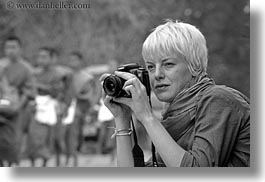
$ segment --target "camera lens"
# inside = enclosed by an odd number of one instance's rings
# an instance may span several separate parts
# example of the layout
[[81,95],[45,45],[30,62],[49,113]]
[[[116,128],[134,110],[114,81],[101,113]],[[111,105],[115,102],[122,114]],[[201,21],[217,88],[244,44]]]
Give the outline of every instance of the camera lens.
[[125,81],[119,77],[114,75],[112,75],[107,77],[106,77],[103,83],[103,88],[106,94],[110,96],[117,97],[121,93],[122,89],[123,86]]

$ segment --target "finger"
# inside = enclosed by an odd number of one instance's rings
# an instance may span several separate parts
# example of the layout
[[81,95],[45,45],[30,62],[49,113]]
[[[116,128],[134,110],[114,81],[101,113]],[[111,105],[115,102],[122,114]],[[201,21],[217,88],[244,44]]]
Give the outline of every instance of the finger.
[[104,100],[108,102],[109,102],[114,99],[113,98],[113,97],[107,95]]
[[99,79],[99,81],[103,82],[105,78],[111,75],[110,73],[106,73],[102,75],[101,76]]
[[114,73],[116,73],[114,74],[126,80],[127,80],[137,77],[135,75],[130,73],[126,72],[115,71]]
[[104,102],[105,106],[110,106],[112,101],[113,101],[113,97],[107,95],[104,99]]
[[147,94],[146,92],[146,88],[139,79],[135,77],[136,78],[129,79],[131,80],[126,81],[123,87],[124,91],[126,87],[130,85],[133,85],[134,87],[134,93],[132,93],[132,97],[135,98],[136,94],[139,96],[143,94]]
[[123,90],[126,86],[133,85],[137,90],[141,88],[141,84],[140,80],[136,77],[133,78],[128,80],[124,83]]
[[125,92],[132,96],[133,98],[135,95],[136,91],[133,85],[129,85],[125,87],[124,88]]

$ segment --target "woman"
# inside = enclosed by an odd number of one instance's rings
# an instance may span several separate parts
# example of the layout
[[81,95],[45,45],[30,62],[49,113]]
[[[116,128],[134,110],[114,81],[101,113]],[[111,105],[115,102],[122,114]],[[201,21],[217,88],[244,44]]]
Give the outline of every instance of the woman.
[[[149,74],[151,87],[155,94],[159,100],[168,104],[168,106],[161,122],[155,117],[148,102],[148,98],[144,87],[138,79],[133,74],[122,72],[115,72],[116,75],[125,79],[124,90],[130,93],[133,98],[113,98],[107,95],[104,100],[105,105],[109,108],[115,118],[116,130],[117,152],[118,166],[133,166],[132,147],[130,132],[130,119],[131,113],[142,123],[156,148],[158,161],[166,166],[171,167],[224,166],[249,166],[250,156],[250,112],[248,99],[242,94],[234,89],[223,86],[215,85],[214,81],[207,76],[207,50],[205,38],[197,28],[189,24],[178,22],[169,21],[164,24],[159,26],[148,36],[143,45],[142,54]],[[101,79],[102,80],[108,75],[104,74]]]

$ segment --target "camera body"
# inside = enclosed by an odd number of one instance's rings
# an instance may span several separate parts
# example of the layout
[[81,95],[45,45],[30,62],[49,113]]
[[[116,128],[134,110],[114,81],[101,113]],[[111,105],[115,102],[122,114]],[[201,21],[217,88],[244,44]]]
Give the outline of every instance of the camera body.
[[[130,95],[129,95],[122,89],[126,80],[116,75],[110,75],[104,79],[103,86],[103,88],[106,94],[110,96],[118,98],[119,97],[125,97],[129,98],[132,96]],[[117,71],[126,72],[133,74],[138,78],[145,87],[146,89],[147,95],[150,96],[151,90],[149,79],[148,71],[143,67],[139,65],[136,63],[132,63],[128,64],[122,65],[117,68]]]

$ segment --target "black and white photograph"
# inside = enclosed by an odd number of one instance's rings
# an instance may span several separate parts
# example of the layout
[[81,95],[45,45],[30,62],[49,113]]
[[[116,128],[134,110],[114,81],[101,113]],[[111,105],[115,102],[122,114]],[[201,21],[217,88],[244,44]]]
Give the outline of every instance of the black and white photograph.
[[250,161],[253,156],[251,134],[251,126],[256,123],[250,115],[251,106],[250,101],[250,0],[83,0],[0,0],[0,167],[21,169],[26,168],[48,168],[53,167],[77,169],[82,167],[111,168],[146,167],[151,168],[189,168],[207,167],[251,168],[254,164]]
[[12,0],[1,1],[0,22],[0,73],[1,77],[0,94],[0,166],[16,167],[250,167],[250,36],[250,2],[246,0],[239,1],[195,0],[137,1],[117,0],[65,1]]

